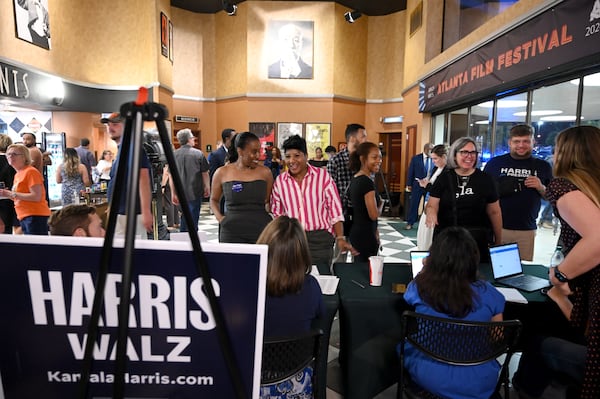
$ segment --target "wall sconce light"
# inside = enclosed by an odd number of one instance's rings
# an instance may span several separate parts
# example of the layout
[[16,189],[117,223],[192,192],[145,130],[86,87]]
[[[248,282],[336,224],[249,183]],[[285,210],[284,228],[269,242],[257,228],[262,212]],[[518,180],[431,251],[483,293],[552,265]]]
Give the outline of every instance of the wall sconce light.
[[226,0],[223,0],[223,10],[230,16],[236,16],[237,6],[236,4],[233,4]]
[[65,89],[64,84],[61,78],[55,77],[51,77],[45,82],[43,90],[46,92],[53,105],[59,106],[62,105],[65,97]]
[[380,122],[384,124],[395,123],[402,123],[403,121],[403,116],[389,116],[387,117],[382,117],[380,118]]
[[354,11],[350,12],[351,11],[344,13],[345,20],[349,23],[353,23],[362,16],[362,13],[358,11]]

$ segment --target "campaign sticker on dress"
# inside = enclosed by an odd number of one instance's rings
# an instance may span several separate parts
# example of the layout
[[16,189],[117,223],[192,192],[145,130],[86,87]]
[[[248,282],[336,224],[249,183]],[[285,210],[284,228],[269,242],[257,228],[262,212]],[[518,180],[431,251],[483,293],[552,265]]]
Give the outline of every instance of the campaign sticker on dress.
[[243,190],[243,186],[242,183],[234,183],[232,186],[232,191],[236,193],[238,193],[242,191]]

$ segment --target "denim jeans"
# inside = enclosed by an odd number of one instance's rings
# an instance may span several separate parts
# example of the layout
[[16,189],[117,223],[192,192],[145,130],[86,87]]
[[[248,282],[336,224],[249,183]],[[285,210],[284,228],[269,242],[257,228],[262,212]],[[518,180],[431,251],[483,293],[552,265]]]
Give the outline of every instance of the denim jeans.
[[583,376],[583,372],[587,348],[585,346],[556,337],[538,337],[531,340],[523,352],[518,369],[513,379],[514,384],[527,394],[536,397],[542,395],[545,388],[555,379],[565,375],[576,385],[581,383]]
[[[195,200],[189,201],[189,209],[192,215],[192,220],[195,222],[193,227],[194,231],[198,231],[198,222],[199,218],[202,199]],[[180,226],[180,231],[185,232],[189,231],[186,222],[185,218],[182,214]]]
[[48,216],[28,216],[19,221],[24,235],[48,235]]

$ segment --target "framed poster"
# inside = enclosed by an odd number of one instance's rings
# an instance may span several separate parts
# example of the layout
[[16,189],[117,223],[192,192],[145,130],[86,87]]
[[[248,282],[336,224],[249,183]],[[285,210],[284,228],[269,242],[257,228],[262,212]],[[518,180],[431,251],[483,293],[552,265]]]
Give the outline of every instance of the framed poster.
[[266,48],[270,49],[269,54],[268,79],[313,79],[313,47],[314,25],[314,21],[302,21],[274,20],[268,22],[268,27]]
[[173,48],[173,25],[171,21],[169,19],[168,24],[168,31],[169,51],[169,59],[172,64],[174,59]]
[[48,0],[14,0],[14,7],[16,34],[18,38],[26,41],[48,50],[51,49],[51,39],[48,8]]
[[296,123],[282,122],[277,124],[277,147],[281,149],[284,141],[289,137],[294,135],[298,135],[303,137],[303,123]]
[[257,135],[260,141],[261,145],[261,155],[259,159],[263,161],[266,159],[266,152],[274,145],[275,139],[275,123],[271,122],[249,122],[249,131]]
[[315,157],[315,148],[320,148],[324,152],[325,148],[330,145],[330,141],[331,123],[306,123],[305,130],[305,137],[307,142],[307,146],[308,154],[309,159]]
[[160,15],[161,23],[161,54],[166,57],[168,58],[169,56],[169,41],[168,24],[168,20],[166,15],[165,15],[162,11]]

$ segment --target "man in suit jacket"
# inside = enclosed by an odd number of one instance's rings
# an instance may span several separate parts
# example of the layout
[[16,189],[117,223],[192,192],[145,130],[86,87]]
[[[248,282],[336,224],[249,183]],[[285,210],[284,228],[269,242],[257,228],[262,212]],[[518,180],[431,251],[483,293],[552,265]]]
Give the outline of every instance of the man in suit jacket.
[[434,146],[430,143],[426,143],[423,148],[423,152],[414,156],[410,161],[406,186],[406,191],[411,191],[410,207],[406,222],[407,222],[405,229],[408,230],[412,229],[413,224],[417,221],[418,215],[418,210],[421,199],[426,193],[425,189],[420,186],[418,179],[422,179],[426,177],[430,177],[433,171],[434,166],[429,154]]
[[221,135],[222,139],[222,145],[216,150],[210,153],[208,157],[209,167],[209,174],[210,180],[212,183],[212,178],[214,174],[217,169],[225,164],[227,153],[231,143],[231,141],[236,132],[234,129],[227,128],[222,131]]

